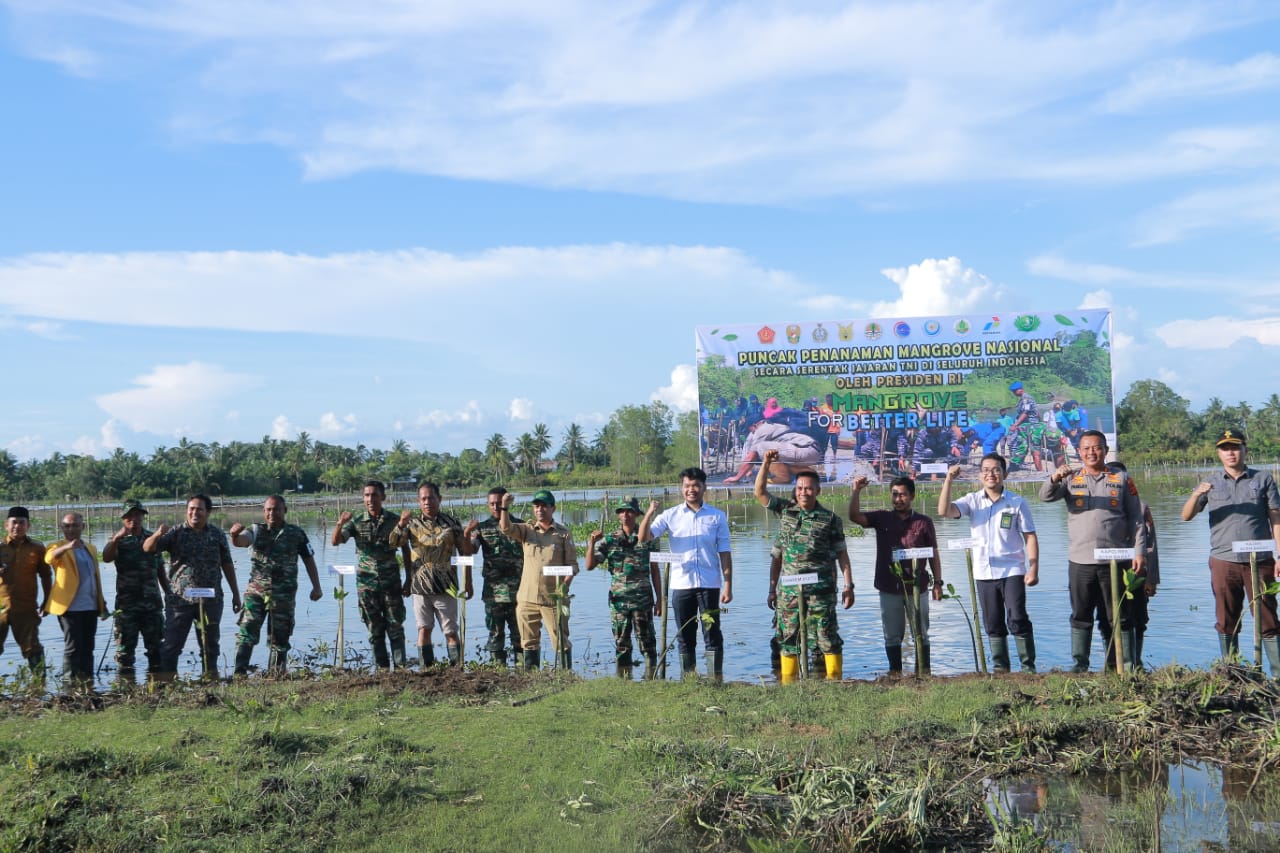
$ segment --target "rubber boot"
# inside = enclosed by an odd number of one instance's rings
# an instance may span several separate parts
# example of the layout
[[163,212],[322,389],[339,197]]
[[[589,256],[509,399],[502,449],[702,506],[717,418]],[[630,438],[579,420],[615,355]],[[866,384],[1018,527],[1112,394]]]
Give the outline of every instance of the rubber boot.
[[1072,628],[1071,639],[1072,656],[1074,664],[1070,672],[1077,673],[1084,673],[1089,671],[1090,663],[1091,631],[1087,629]]
[[505,668],[508,662],[507,654],[505,648],[492,652],[492,662],[497,665],[501,666]]
[[648,653],[644,654],[645,666],[643,677],[644,680],[656,680],[658,676],[658,665],[656,652],[652,653]]
[[900,675],[902,672],[902,649],[900,645],[895,646],[886,646],[885,649],[888,661],[890,675]]
[[533,672],[537,671],[541,668],[540,653],[540,649],[535,649],[529,650],[527,649],[522,651],[523,663],[523,667],[526,671]]
[[1134,669],[1137,671],[1145,671],[1142,657],[1145,632],[1146,631],[1135,629],[1133,633],[1134,637]]
[[43,681],[45,674],[45,667],[43,651],[38,651],[27,657],[28,666],[33,678],[37,681]]
[[791,655],[783,653],[780,656],[780,680],[783,685],[793,683],[798,679],[799,673],[799,657],[796,655]]
[[921,643],[917,648],[917,656],[919,673],[922,675],[927,675],[931,674],[930,661],[930,645]]
[[572,653],[571,649],[563,649],[557,653],[557,667],[563,671],[567,672],[572,670]]
[[1033,633],[1029,633],[1024,636],[1015,636],[1015,643],[1021,666],[1022,673],[1036,673],[1036,653]]
[[418,647],[419,653],[420,664],[423,670],[432,666],[436,663],[433,643],[427,645]]
[[827,681],[842,681],[843,676],[842,667],[842,654],[828,654],[824,656],[825,662],[825,676]]
[[1138,662],[1136,654],[1137,645],[1134,630],[1120,630],[1121,655],[1123,660],[1125,672],[1132,673],[1138,669]]
[[776,635],[770,639],[770,657],[771,669],[776,670],[780,670],[781,648],[780,642]]
[[284,675],[287,670],[287,652],[279,649],[271,648],[269,652],[268,671],[275,675]]
[[407,663],[406,648],[404,638],[390,640],[391,652],[391,659],[396,669],[404,669],[408,667]]
[[621,658],[616,663],[616,674],[618,678],[627,681],[633,681],[633,666],[629,660],[624,662]]
[[1269,662],[1271,674],[1273,680],[1280,680],[1280,637],[1274,637],[1272,638],[1263,638],[1262,643],[1265,654]]
[[694,653],[690,652],[681,652],[681,660],[682,678],[697,678],[696,659]]
[[711,681],[718,683],[723,683],[723,648],[706,651],[704,657],[708,675]]
[[381,670],[387,670],[390,666],[390,661],[384,639],[376,641],[372,642],[372,649],[374,657],[375,666]]
[[461,662],[461,646],[457,644],[446,644],[446,651],[448,662],[450,666],[459,666]]
[[814,647],[810,653],[810,658],[809,673],[815,677],[825,676],[825,657],[819,648]]
[[989,636],[988,638],[991,648],[991,655],[993,671],[998,674],[1008,674],[1011,668],[1008,640],[1008,636]]
[[238,643],[236,649],[235,661],[233,675],[243,677],[249,674],[249,665],[254,646],[247,643]]
[[1239,634],[1234,634],[1228,635],[1220,634],[1218,636],[1220,646],[1221,658],[1228,660],[1237,660],[1239,656]]

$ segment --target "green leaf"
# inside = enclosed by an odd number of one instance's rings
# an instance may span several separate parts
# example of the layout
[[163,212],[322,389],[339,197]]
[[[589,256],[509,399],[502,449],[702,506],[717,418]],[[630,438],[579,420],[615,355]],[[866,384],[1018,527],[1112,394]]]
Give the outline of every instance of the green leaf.
[[1062,325],[1067,326],[1073,326],[1076,324],[1071,319],[1061,314],[1054,315],[1054,319]]
[[734,334],[730,334],[723,336],[723,341],[735,341],[738,339],[738,335]]

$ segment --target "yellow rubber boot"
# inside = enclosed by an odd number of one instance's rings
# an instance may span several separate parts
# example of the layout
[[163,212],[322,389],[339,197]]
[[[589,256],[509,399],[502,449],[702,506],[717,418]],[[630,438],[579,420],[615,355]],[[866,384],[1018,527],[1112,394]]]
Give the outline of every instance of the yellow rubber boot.
[[842,681],[842,654],[826,654],[825,657],[826,680],[833,681]]
[[792,683],[797,680],[799,672],[799,658],[795,655],[782,654],[780,657],[780,666],[781,684],[787,684]]

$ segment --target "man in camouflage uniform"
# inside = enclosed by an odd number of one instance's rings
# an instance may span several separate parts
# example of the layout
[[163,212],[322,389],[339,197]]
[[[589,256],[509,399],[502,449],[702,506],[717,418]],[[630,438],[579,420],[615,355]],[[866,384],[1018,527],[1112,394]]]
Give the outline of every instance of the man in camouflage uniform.
[[[509,635],[517,665],[522,664],[522,652],[516,615],[516,598],[523,566],[523,549],[520,544],[502,534],[498,527],[498,518],[503,497],[508,492],[502,487],[495,487],[488,492],[487,501],[491,517],[483,522],[471,521],[463,533],[472,543],[473,552],[478,549],[483,553],[482,577],[484,581],[482,593],[488,637],[487,648],[494,662],[505,666],[507,662],[505,637]],[[511,523],[524,523],[521,519],[513,518]]]
[[[425,667],[435,663],[431,634],[434,622],[438,621],[445,636],[448,660],[451,665],[458,665],[463,657],[458,626],[458,571],[451,561],[454,554],[469,556],[473,553],[469,538],[464,536],[460,522],[451,515],[440,511],[441,496],[438,484],[425,481],[418,490],[421,514],[415,518],[411,510],[403,511],[389,538],[392,547],[409,546],[410,559],[406,566],[405,595],[412,594],[421,664]],[[464,572],[463,594],[468,601],[473,595],[471,567],[467,566]]]
[[142,545],[151,534],[144,526],[144,517],[148,512],[138,500],[126,500],[121,513],[122,527],[107,541],[102,553],[103,562],[115,563],[116,583],[114,638],[119,680],[132,684],[136,679],[135,661],[139,634],[145,646],[149,675],[163,671],[164,601],[160,591],[170,594],[163,559],[159,554],[147,554]]
[[[398,669],[407,666],[403,623],[406,616],[396,550],[388,540],[399,519],[394,513],[383,508],[386,487],[378,480],[368,480],[363,489],[364,513],[355,518],[348,510],[341,514],[332,533],[331,542],[336,548],[354,537],[358,554],[357,573],[357,592],[361,617],[368,628],[376,666],[385,670],[393,660]],[[387,644],[389,638],[392,658],[388,659]]]
[[[0,652],[10,629],[33,674],[42,674],[44,670],[43,648],[39,641],[39,625],[51,592],[52,578],[51,568],[44,561],[45,545],[27,536],[30,521],[28,508],[16,506],[10,508],[6,522],[6,537],[0,545]],[[37,579],[42,590],[42,599],[38,606],[36,601]]]
[[632,677],[632,631],[633,625],[645,659],[644,679],[650,680],[656,676],[657,658],[654,617],[662,614],[660,573],[657,564],[650,561],[649,556],[657,543],[639,543],[637,520],[640,514],[638,499],[629,496],[618,503],[614,509],[621,523],[620,530],[607,535],[601,530],[593,530],[589,536],[586,568],[591,571],[598,565],[605,564],[611,576],[609,598],[612,628],[615,641],[617,675],[629,681]]
[[[844,580],[841,598],[845,610],[854,604],[854,587],[841,519],[816,501],[821,490],[820,477],[813,470],[796,474],[794,501],[788,501],[767,493],[769,468],[776,458],[776,451],[765,452],[756,482],[755,496],[768,510],[781,516],[779,532],[771,552],[770,587],[767,602],[769,608],[777,611],[777,633],[781,649],[781,679],[784,684],[794,681],[799,671],[800,631],[799,607],[802,594],[806,611],[805,636],[813,636],[824,656],[827,680],[842,680],[842,639],[839,634],[836,607],[835,565],[839,564]],[[818,582],[800,587],[778,585],[784,569],[786,574],[818,574]]]
[[[166,598],[163,672],[176,673],[179,657],[194,623],[201,648],[205,677],[217,678],[220,646],[219,625],[224,607],[219,570],[232,591],[232,611],[239,613],[241,605],[239,590],[227,539],[222,530],[208,522],[213,500],[206,495],[196,494],[187,501],[184,523],[172,528],[164,523],[143,542],[143,549],[148,554],[170,553],[169,587],[171,592]],[[189,596],[186,591],[192,588],[213,588],[216,597],[200,599]]]
[[265,500],[263,508],[264,523],[245,528],[241,523],[234,523],[229,530],[233,544],[239,547],[251,547],[251,570],[239,623],[234,673],[241,676],[247,675],[253,648],[258,643],[263,622],[269,621],[269,654],[268,671],[277,675],[285,672],[290,639],[295,625],[295,608],[298,585],[297,561],[302,560],[312,585],[310,599],[315,602],[323,596],[313,550],[302,527],[286,523],[287,505],[282,495],[272,495]]

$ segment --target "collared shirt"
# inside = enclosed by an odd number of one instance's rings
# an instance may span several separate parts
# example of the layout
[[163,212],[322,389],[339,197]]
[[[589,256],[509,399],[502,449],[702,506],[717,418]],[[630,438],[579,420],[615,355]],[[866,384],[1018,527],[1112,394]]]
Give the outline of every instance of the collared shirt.
[[680,557],[680,562],[672,564],[669,585],[670,589],[705,589],[720,588],[722,584],[722,572],[719,554],[731,552],[729,529],[727,518],[723,512],[704,503],[698,510],[691,509],[686,502],[660,513],[651,523],[649,531],[655,541],[670,532],[670,551]]
[[389,538],[398,521],[399,516],[384,508],[378,517],[372,516],[366,511],[348,521],[340,530],[344,539],[355,539],[357,554],[357,574],[366,576],[366,580],[375,580],[381,575],[399,577],[399,564],[397,560],[397,549],[389,544]]
[[451,562],[452,555],[460,552],[463,539],[462,528],[457,519],[445,513],[438,513],[434,519],[422,515],[412,518],[403,528],[398,525],[392,530],[388,541],[395,549],[408,541],[413,571],[411,579],[411,593],[417,595],[446,595],[458,590],[458,574]]
[[1099,548],[1134,548],[1136,555],[1145,555],[1146,538],[1139,497],[1136,486],[1126,472],[1103,471],[1094,475],[1082,470],[1057,483],[1047,480],[1042,484],[1039,495],[1043,502],[1064,500],[1068,514],[1069,561],[1079,564],[1099,564],[1093,552]]
[[117,540],[114,563],[116,576],[116,610],[131,605],[143,604],[160,609],[163,605],[157,571],[163,571],[163,557],[158,553],[148,554],[143,549],[143,544],[152,532],[144,529],[139,535],[127,534]]
[[13,541],[11,537],[6,537],[0,548],[0,605],[34,613],[37,606],[37,579],[41,579],[46,589],[52,584],[51,568],[44,562],[45,546],[41,542],[27,537],[20,544]]
[[772,495],[767,510],[780,515],[780,527],[770,554],[781,559],[784,574],[817,573],[819,583],[806,585],[804,589],[807,595],[823,595],[836,593],[835,567],[841,554],[847,548],[841,519],[819,503],[809,510],[802,509],[798,504]]
[[1270,512],[1280,506],[1280,498],[1274,478],[1267,472],[1247,467],[1240,477],[1232,479],[1223,468],[1206,479],[1212,486],[1211,490],[1196,501],[1198,510],[1208,508],[1211,556],[1221,560],[1238,563],[1248,562],[1248,555],[1233,552],[1232,543],[1236,541],[1259,540],[1270,540],[1274,543]]
[[969,517],[971,536],[978,541],[972,550],[974,574],[975,579],[994,580],[1026,574],[1025,533],[1035,533],[1035,528],[1028,502],[1019,495],[1006,489],[993,502],[984,489],[963,496],[952,503],[963,517]]
[[594,553],[598,564],[604,566],[610,574],[609,601],[611,605],[625,605],[633,608],[653,608],[653,590],[651,564],[648,556],[656,547],[656,542],[639,543],[637,534],[628,535],[620,529],[606,535],[595,544]]
[[256,523],[246,531],[250,540],[251,565],[250,584],[256,593],[275,593],[282,596],[297,592],[298,560],[303,556],[313,556],[314,552],[305,531],[297,525],[285,523],[275,529],[262,523]]
[[555,603],[548,595],[555,590],[558,578],[543,576],[543,568],[549,566],[572,566],[574,576],[578,573],[576,546],[571,533],[566,527],[554,522],[548,527],[542,527],[535,523],[511,523],[507,531],[508,537],[522,544],[524,559],[520,586],[516,601],[521,604],[530,604],[542,607],[551,607]]
[[185,596],[186,589],[190,587],[215,589],[217,597],[222,597],[222,567],[232,562],[229,546],[225,535],[220,528],[209,524],[199,531],[184,522],[169,530],[157,540],[157,551],[169,552],[170,559],[170,586],[174,595]]
[[[492,517],[478,524],[472,541],[480,550],[483,556],[481,572],[484,582],[482,600],[503,603],[514,602],[521,578],[523,563],[523,546],[501,533],[498,518]],[[513,517],[509,520],[514,524],[524,523],[522,519]]]
[[[931,519],[913,510],[906,518],[892,510],[875,510],[864,513],[870,527],[876,531],[876,560],[874,586],[880,592],[901,595],[905,593],[904,585],[893,569],[893,552],[898,549],[936,548],[937,542],[935,529]],[[927,588],[927,578],[926,568],[934,564],[933,558],[917,562],[916,583],[923,596]],[[910,573],[910,565],[903,564],[901,569],[906,573]]]

